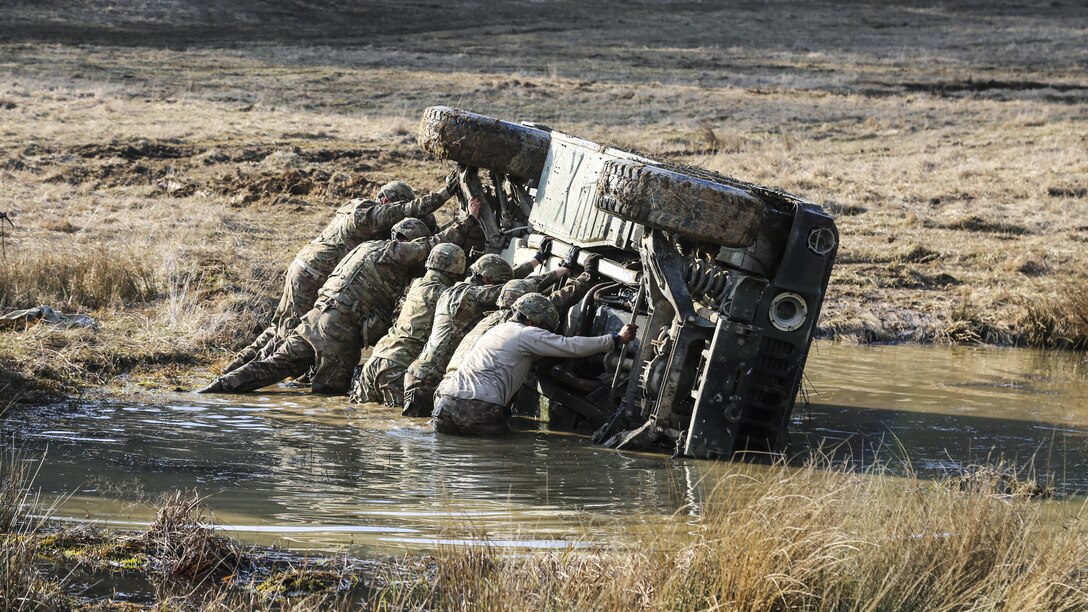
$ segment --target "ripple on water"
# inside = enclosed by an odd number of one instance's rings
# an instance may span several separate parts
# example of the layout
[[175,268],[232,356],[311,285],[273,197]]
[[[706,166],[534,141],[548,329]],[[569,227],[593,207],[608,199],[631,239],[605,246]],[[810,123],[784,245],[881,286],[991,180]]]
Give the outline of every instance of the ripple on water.
[[[632,536],[631,522],[670,521],[679,508],[695,509],[723,467],[715,463],[601,449],[575,436],[525,432],[501,439],[466,439],[435,435],[423,419],[403,419],[395,409],[312,396],[302,391],[275,391],[256,396],[166,396],[163,403],[82,402],[14,412],[0,425],[1,443],[48,455],[36,483],[59,498],[80,490],[102,491],[74,496],[61,514],[122,522],[151,512],[131,503],[137,497],[196,486],[228,529],[327,548],[345,545],[372,548],[458,544],[486,532],[501,540],[539,547],[566,546],[580,538],[601,543]],[[1022,351],[951,351],[905,347],[844,347],[825,345],[813,353],[806,371],[813,404],[799,407],[791,422],[791,454],[801,454],[830,440],[865,466],[887,448],[902,447],[922,474],[945,475],[981,458],[1053,456],[1053,474],[1070,489],[1088,490],[1088,386],[1083,368],[1068,367],[1060,357]]]

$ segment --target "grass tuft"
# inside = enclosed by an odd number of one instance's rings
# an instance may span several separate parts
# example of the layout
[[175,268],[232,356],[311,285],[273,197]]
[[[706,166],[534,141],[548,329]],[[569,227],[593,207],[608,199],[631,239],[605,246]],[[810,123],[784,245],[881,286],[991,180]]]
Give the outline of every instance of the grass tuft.
[[1047,298],[1031,301],[1026,304],[1026,313],[1022,319],[1021,323],[1026,343],[1032,346],[1051,348],[1066,348],[1078,350],[1088,349],[1088,286],[1078,284],[1064,287],[1057,294]]
[[148,301],[158,295],[156,272],[148,258],[149,252],[130,247],[78,246],[73,245],[67,248],[26,251],[10,257],[0,269],[0,308],[26,308],[41,305],[59,305],[63,308],[101,308]]
[[874,610],[925,609],[1083,609],[1088,603],[1088,545],[1078,532],[1048,525],[1021,479],[1015,485],[1004,468],[975,468],[937,485],[915,478],[894,478],[881,466],[862,476],[819,459],[800,470],[781,465],[764,472],[745,472],[739,466],[721,480],[695,522],[678,521],[674,531],[647,537],[633,547],[619,550],[576,549],[524,556],[489,545],[443,551],[430,567],[411,580],[391,575],[370,603],[377,608],[496,610],[547,609],[577,610],[736,609]]
[[162,571],[168,575],[200,580],[207,578],[223,578],[251,568],[252,561],[245,555],[237,543],[217,532],[206,523],[205,509],[200,498],[193,494],[178,491],[162,499],[155,521],[145,537],[151,554]]
[[30,535],[39,530],[45,518],[30,518],[30,510],[37,502],[33,495],[33,478],[37,464],[18,453],[5,452],[0,458],[0,552],[0,609],[6,610],[55,609],[69,609],[73,603],[65,593],[62,583],[45,576],[36,564],[38,553],[38,540]]

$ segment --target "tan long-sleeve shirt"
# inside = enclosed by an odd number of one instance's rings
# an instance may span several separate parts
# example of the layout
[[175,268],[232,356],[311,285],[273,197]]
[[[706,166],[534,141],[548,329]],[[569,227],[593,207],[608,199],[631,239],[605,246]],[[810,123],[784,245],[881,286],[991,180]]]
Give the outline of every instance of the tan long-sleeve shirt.
[[453,375],[446,378],[438,389],[439,393],[463,399],[476,399],[507,406],[524,382],[534,361],[542,357],[582,357],[610,350],[613,346],[612,335],[565,337],[534,327],[511,321],[498,325],[482,336],[474,348],[469,352],[461,366]]

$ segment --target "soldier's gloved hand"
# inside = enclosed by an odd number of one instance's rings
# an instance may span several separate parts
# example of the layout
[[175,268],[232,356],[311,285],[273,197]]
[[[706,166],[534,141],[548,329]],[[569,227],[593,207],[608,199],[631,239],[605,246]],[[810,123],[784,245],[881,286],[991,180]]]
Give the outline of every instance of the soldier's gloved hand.
[[584,273],[596,274],[598,271],[600,256],[595,254],[587,254],[582,265]]
[[551,249],[552,239],[544,239],[540,244],[534,258],[537,261],[542,264],[546,261]]
[[445,191],[451,196],[456,194],[460,189],[460,180],[457,170],[449,172],[445,179]]
[[581,250],[579,247],[572,245],[564,258],[560,264],[563,267],[571,268],[578,265],[578,256]]

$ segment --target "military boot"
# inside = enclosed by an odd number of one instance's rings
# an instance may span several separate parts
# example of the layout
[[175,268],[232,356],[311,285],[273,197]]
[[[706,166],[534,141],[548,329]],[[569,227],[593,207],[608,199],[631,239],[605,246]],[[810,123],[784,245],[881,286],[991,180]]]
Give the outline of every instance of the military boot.
[[224,387],[221,380],[217,378],[217,379],[207,386],[199,389],[194,392],[200,394],[216,393],[220,393],[225,391]]

